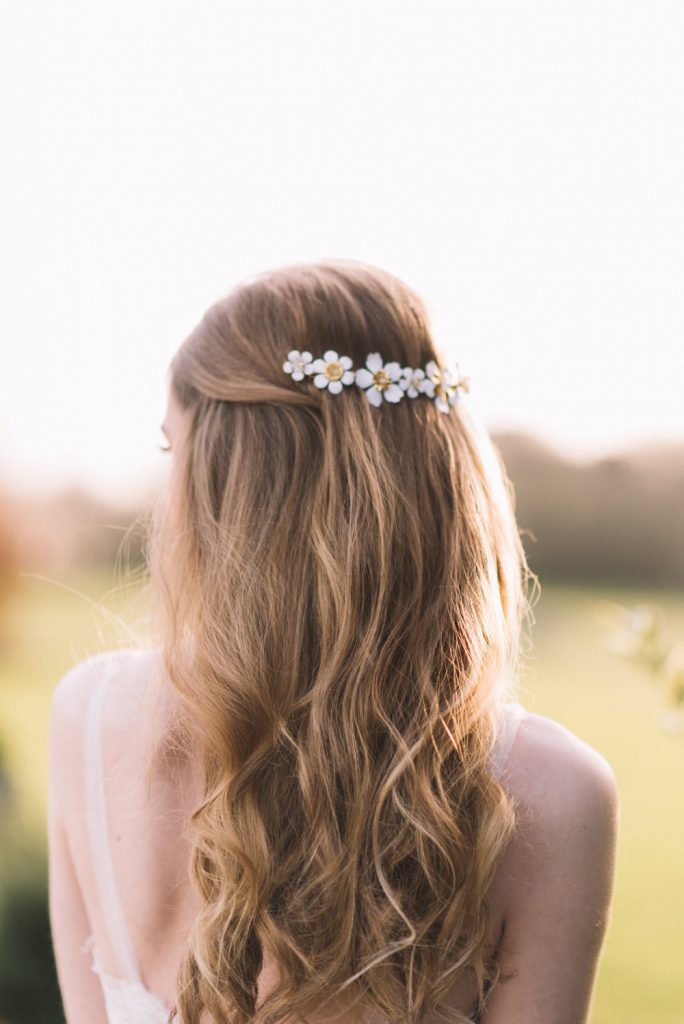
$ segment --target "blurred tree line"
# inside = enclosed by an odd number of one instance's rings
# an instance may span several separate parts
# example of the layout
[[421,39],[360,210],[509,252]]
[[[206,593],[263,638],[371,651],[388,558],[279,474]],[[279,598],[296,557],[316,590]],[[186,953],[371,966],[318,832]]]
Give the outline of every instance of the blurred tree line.
[[[577,462],[566,458],[526,433],[492,433],[495,446],[499,449],[515,489],[516,514],[532,569],[545,580],[562,582],[676,586],[684,584],[684,443],[646,447],[593,461]],[[41,500],[5,494],[0,503],[0,588],[7,586],[14,572],[66,568],[81,564],[114,563],[126,530],[126,551],[133,564],[140,563],[142,532],[139,517],[148,510],[124,503],[116,507],[74,487]]]
[[601,459],[584,462],[570,461],[528,435],[517,433],[493,434],[494,443],[501,453],[515,489],[517,519],[531,567],[543,580],[588,584],[648,585],[671,587],[684,585],[684,443],[649,446]]
[[76,486],[59,492],[39,497],[10,493],[0,494],[0,588],[7,588],[15,572],[39,572],[44,569],[65,570],[82,565],[113,564],[120,553],[122,542],[126,536],[126,553],[133,566],[142,561],[141,544],[142,538],[141,517],[147,512],[147,504],[137,508],[131,501],[114,505]]

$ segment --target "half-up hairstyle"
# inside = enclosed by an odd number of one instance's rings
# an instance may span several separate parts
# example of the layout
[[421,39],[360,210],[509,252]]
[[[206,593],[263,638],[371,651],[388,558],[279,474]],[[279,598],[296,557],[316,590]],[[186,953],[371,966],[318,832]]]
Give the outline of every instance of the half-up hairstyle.
[[[187,416],[188,436],[175,454],[175,488],[156,507],[148,553],[164,672],[178,696],[192,757],[201,760],[204,797],[185,823],[191,846],[191,881],[202,903],[178,975],[177,1002],[169,1017],[185,1024],[275,1024],[352,1008],[359,1022],[368,1018],[418,1024],[431,1012],[456,1022],[467,1018],[440,1003],[460,975],[472,972],[483,1006],[499,973],[484,951],[488,914],[487,889],[516,821],[515,804],[494,776],[490,756],[506,701],[517,698],[523,622],[533,607],[527,586],[531,579],[513,512],[513,493],[500,456],[464,400],[446,415],[424,398],[373,407],[358,387],[334,395],[288,376],[282,365],[289,351],[339,351],[361,367],[370,351],[409,367],[446,362],[434,344],[423,301],[396,276],[350,259],[291,265],[248,279],[211,307],[171,361],[171,393]],[[268,993],[262,991],[260,972],[275,963],[278,977]]]

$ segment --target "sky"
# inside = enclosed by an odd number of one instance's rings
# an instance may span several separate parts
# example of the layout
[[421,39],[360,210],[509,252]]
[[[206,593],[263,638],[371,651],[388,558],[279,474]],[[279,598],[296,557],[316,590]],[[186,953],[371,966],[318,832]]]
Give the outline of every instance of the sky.
[[589,458],[645,443],[684,439],[682,400],[684,316],[684,6],[678,0],[539,2],[377,2],[147,1],[38,3],[5,5],[0,16],[0,113],[3,125],[1,266],[0,485],[35,491],[79,484],[117,501],[142,492],[162,473],[159,426],[165,412],[167,363],[208,306],[245,277],[284,263],[340,256],[381,265],[414,287],[427,303],[436,341],[471,378],[470,404],[490,430],[526,430],[571,457]]

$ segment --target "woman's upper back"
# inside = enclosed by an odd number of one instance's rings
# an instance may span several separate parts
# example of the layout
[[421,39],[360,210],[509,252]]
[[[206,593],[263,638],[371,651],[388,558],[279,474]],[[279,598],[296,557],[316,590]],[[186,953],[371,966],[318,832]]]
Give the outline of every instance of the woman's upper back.
[[[56,692],[53,715],[67,721],[65,774],[72,789],[104,804],[110,867],[120,912],[102,894],[113,886],[106,869],[107,856],[93,830],[93,814],[84,813],[84,803],[74,800],[66,825],[102,971],[114,977],[130,976],[132,965],[148,989],[159,994],[168,1008],[172,1005],[176,973],[198,905],[187,878],[189,851],[181,834],[182,822],[200,794],[200,779],[191,764],[173,772],[158,763],[149,802],[143,781],[146,764],[145,693],[156,664],[154,652],[108,652],[79,665],[64,677]],[[518,979],[496,988],[484,1019],[495,1024],[523,1011],[531,1024],[536,999],[541,1022],[553,996],[554,971],[568,974],[558,981],[570,1006],[567,1022],[584,1020],[577,1011],[589,1003],[592,956],[596,962],[605,924],[600,917],[612,880],[610,821],[614,806],[614,775],[603,757],[558,723],[512,704],[507,707],[506,725],[492,754],[498,774],[518,805],[520,826],[501,860],[489,892],[490,919],[487,941],[506,971],[517,972]],[[558,929],[558,915],[573,915],[569,894],[595,902],[597,913],[587,915],[586,905],[574,925]],[[475,988],[457,984],[449,1001],[464,1013],[473,1005]],[[275,978],[275,965],[266,961],[259,988],[266,991]],[[88,731],[88,719],[97,713],[98,733]],[[101,738],[101,762],[98,766],[96,736]],[[101,765],[103,779],[99,795],[96,786]],[[554,934],[567,952],[554,948]],[[101,692],[100,708],[92,699]]]

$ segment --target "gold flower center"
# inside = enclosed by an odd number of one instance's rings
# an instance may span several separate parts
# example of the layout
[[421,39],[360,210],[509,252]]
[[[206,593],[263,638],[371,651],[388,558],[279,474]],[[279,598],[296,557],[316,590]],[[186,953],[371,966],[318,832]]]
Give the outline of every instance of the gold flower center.
[[388,374],[382,369],[375,372],[373,376],[373,386],[378,390],[385,390],[392,381]]
[[325,372],[329,380],[340,380],[344,373],[344,369],[340,362],[333,362],[326,365]]

